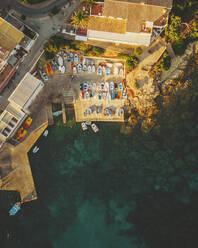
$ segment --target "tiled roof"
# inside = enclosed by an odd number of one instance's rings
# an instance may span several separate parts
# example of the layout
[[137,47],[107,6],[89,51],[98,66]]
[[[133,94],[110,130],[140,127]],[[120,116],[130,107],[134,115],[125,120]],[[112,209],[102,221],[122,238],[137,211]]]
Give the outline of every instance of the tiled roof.
[[143,3],[149,5],[161,6],[163,7],[172,8],[173,0],[116,0],[114,1],[128,2],[132,3],[143,4]]
[[126,20],[122,20],[114,18],[106,17],[102,17],[90,16],[89,19],[88,26],[88,30],[93,30],[107,32],[117,33],[124,34],[126,31]]
[[164,14],[166,9],[164,7],[154,6],[156,5],[139,4],[130,2],[126,2],[113,0],[105,0],[104,7],[103,15],[109,17],[109,16],[117,18],[122,18],[127,20],[126,31],[127,32],[133,32],[137,33],[141,31],[141,23],[145,21],[154,22],[158,19]]

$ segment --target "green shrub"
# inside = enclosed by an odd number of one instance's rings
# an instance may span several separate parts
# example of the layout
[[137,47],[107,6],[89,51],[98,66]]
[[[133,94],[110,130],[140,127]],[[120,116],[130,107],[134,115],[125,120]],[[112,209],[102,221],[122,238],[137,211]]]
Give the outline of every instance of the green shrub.
[[96,56],[100,55],[104,53],[105,49],[104,49],[100,47],[95,47],[95,45],[92,49],[92,51]]
[[120,53],[116,56],[120,59],[126,59],[130,56],[129,55],[124,53]]
[[137,47],[136,49],[135,47],[134,55],[137,56],[141,55],[143,51],[141,47]]
[[162,56],[162,57],[159,64],[158,64],[154,67],[154,71],[157,73],[163,71],[168,71],[171,65],[171,58],[167,52],[165,52]]
[[55,54],[47,51],[45,51],[44,54],[46,60],[50,60],[54,58]]
[[186,44],[185,40],[181,39],[180,39],[172,44],[174,45],[172,46],[174,51],[176,55],[183,55],[185,51],[186,47],[187,44]]
[[138,65],[139,61],[137,57],[130,55],[128,55],[128,57],[126,61],[126,65],[127,69],[132,70],[133,69]]
[[165,29],[165,32],[166,40],[170,42],[174,42],[179,40],[180,38],[181,32],[180,28],[181,30],[181,17],[173,15],[170,18],[170,25],[169,23]]

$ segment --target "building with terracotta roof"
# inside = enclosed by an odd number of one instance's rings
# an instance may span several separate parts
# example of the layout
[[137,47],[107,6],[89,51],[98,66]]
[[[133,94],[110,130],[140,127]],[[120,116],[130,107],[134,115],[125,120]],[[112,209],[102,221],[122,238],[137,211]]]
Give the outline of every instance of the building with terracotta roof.
[[164,29],[168,22],[169,13],[172,7],[172,0],[104,0],[104,3],[96,3],[92,8],[89,18],[86,37],[91,40],[95,40],[127,44],[149,46],[159,35]]

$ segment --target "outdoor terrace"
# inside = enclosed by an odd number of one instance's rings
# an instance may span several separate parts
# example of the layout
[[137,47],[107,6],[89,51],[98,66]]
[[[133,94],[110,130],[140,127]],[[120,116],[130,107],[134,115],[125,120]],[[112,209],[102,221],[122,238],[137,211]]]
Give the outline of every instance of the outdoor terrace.
[[97,3],[93,5],[90,12],[90,15],[102,16],[103,12],[103,9],[104,3]]
[[166,11],[166,13],[156,20],[153,25],[156,27],[162,27],[166,25],[168,20],[168,11]]

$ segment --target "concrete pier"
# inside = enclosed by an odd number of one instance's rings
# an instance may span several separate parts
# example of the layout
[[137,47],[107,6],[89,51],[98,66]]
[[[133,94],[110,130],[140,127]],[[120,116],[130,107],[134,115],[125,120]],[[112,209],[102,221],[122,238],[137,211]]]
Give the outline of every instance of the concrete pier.
[[18,145],[14,146],[8,143],[4,145],[0,152],[0,168],[3,176],[0,180],[0,190],[11,190],[20,192],[21,201],[22,203],[33,200],[37,199],[37,195],[34,183],[30,165],[28,157],[28,153],[29,151],[40,136],[48,126],[48,122],[46,112],[41,111],[37,119],[33,120],[33,129],[25,139]]

